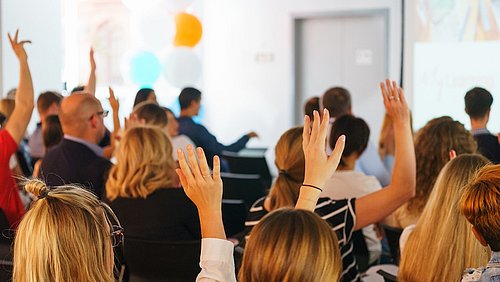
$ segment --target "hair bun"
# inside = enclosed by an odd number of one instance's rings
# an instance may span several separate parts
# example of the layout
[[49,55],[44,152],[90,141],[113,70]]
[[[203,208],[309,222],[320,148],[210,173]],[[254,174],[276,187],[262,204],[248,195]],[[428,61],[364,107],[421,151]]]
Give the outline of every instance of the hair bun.
[[34,194],[37,198],[42,198],[46,196],[49,190],[48,186],[42,181],[38,179],[32,179],[30,180],[29,180],[25,183],[24,188],[27,192]]

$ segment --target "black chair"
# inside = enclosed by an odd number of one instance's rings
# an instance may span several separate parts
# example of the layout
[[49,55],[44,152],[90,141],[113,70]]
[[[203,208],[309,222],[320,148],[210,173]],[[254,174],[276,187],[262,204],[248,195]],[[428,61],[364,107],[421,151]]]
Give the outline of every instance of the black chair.
[[129,282],[136,282],[149,281],[153,282],[160,281],[170,281],[174,282],[181,281],[194,281],[200,271],[199,263],[201,248],[201,241],[193,241],[165,242],[151,241],[128,237],[126,237],[124,243],[124,254],[126,262],[130,275]]
[[384,232],[388,242],[391,255],[394,261],[394,264],[399,265],[400,257],[399,239],[403,231],[403,229],[389,226],[387,225],[382,225]]
[[365,272],[369,267],[369,252],[364,235],[363,236],[362,230],[358,230],[353,232],[351,240],[352,240],[353,244],[353,253],[355,254],[356,260],[358,267],[359,272]]
[[0,209],[0,232],[1,230],[0,239],[0,281],[12,281],[13,263],[13,253],[12,244],[13,242],[12,237],[8,236],[11,234],[10,229],[10,225],[2,209]]
[[231,152],[223,151],[221,157],[228,163],[230,172],[237,174],[256,174],[260,175],[262,181],[266,189],[270,188],[272,183],[272,178],[265,156],[243,156],[237,153]]
[[236,200],[222,199],[222,215],[224,226],[225,232],[228,237],[230,237],[243,231],[245,227],[245,222],[247,215],[248,210],[243,200]]
[[266,194],[266,188],[261,180],[260,175],[254,174],[241,174],[225,173],[221,173],[221,177],[224,185],[223,194],[223,199],[238,200],[243,200],[247,210],[249,209],[254,202],[258,199],[262,197]]

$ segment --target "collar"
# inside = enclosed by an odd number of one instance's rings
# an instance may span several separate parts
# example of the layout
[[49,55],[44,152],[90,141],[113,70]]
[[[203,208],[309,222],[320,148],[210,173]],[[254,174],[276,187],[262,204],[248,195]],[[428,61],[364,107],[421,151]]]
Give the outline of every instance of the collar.
[[475,129],[471,130],[472,135],[478,135],[487,134],[491,134],[486,128],[483,128],[479,129]]
[[82,144],[86,146],[96,154],[97,156],[101,157],[105,156],[104,155],[103,149],[96,144],[91,143],[86,140],[79,138],[66,134],[64,136],[65,139]]

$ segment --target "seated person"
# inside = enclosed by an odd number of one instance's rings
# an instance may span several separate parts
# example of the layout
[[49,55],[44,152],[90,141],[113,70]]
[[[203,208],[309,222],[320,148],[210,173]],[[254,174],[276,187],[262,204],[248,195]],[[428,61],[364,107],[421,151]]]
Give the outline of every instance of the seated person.
[[459,211],[459,202],[465,187],[479,170],[490,162],[481,155],[462,154],[447,163],[441,171],[421,216],[417,223],[406,228],[401,236],[401,261],[398,274],[398,281],[459,281],[465,268],[470,267],[479,267],[488,261],[489,255],[474,237],[471,231],[471,226]]
[[[63,133],[61,124],[58,115],[51,115],[46,118],[42,126],[42,134],[43,142],[45,147],[45,151],[48,151],[55,146],[59,144],[62,140],[64,135]],[[33,172],[33,177],[37,179],[40,175],[39,171],[42,161],[40,158],[35,164]]]
[[[351,115],[345,115],[336,119],[332,126],[329,139],[331,148],[336,144],[331,142],[336,140],[342,135],[346,135],[346,143],[338,169],[327,182],[321,195],[323,197],[328,197],[333,199],[358,198],[377,191],[383,188],[375,176],[368,176],[363,173],[354,170],[356,161],[366,148],[369,139],[370,133],[369,127],[363,119],[355,117]],[[382,253],[382,247],[375,230],[375,226],[372,224],[362,229],[362,230],[369,254],[368,264],[372,264],[376,262]]]
[[96,194],[99,199],[103,198],[106,177],[111,164],[108,160],[104,158],[103,149],[97,145],[105,134],[104,119],[107,115],[108,111],[103,110],[100,101],[92,95],[88,94],[75,94],[67,97],[62,101],[59,116],[64,135],[63,140],[46,154],[42,161],[40,175],[46,182],[50,186],[58,186],[67,183],[76,183],[84,186]]
[[[106,194],[107,200],[119,218],[126,231],[126,237],[159,241],[184,241],[197,240],[201,238],[199,222],[196,207],[186,196],[175,173],[176,164],[172,157],[172,146],[167,136],[159,127],[143,126],[136,126],[125,131],[116,153],[117,163],[110,171],[106,185]],[[163,110],[159,109],[161,113],[165,114]]]
[[431,193],[439,173],[444,166],[449,160],[449,153],[451,149],[455,150],[457,155],[466,153],[472,154],[477,152],[477,145],[469,131],[459,122],[447,116],[443,116],[431,120],[415,134],[415,148],[417,172],[416,179],[417,183],[416,188],[416,195],[386,219],[386,224],[395,227],[403,229],[412,224],[416,224],[424,208]]
[[307,100],[304,106],[304,111],[305,115],[308,115],[312,120],[313,118],[313,113],[315,110],[318,111],[320,110],[320,104],[319,97],[312,97],[308,100]]
[[156,95],[154,90],[150,88],[141,88],[137,93],[135,97],[133,107],[135,108],[139,104],[143,102],[148,101],[152,102],[157,103]]
[[493,101],[493,97],[490,92],[483,88],[475,87],[467,92],[465,96],[465,112],[469,115],[471,123],[471,131],[478,145],[479,152],[495,164],[500,164],[500,145],[498,141],[498,137],[490,133],[487,128],[487,124],[489,120],[490,112]]
[[[181,109],[180,117],[178,118],[179,126],[179,133],[187,136],[193,141],[195,145],[203,148],[208,157],[209,166],[212,166],[211,161],[214,155],[221,155],[222,151],[238,152],[243,149],[250,138],[257,137],[257,133],[253,132],[246,134],[234,143],[230,145],[224,145],[218,142],[215,136],[210,133],[203,125],[195,123],[192,118],[193,116],[197,116],[199,112],[201,104],[201,92],[194,88],[189,87],[182,90],[179,96],[179,101]],[[223,171],[228,170],[227,165],[223,164]]]
[[488,264],[479,269],[468,269],[462,281],[470,281],[493,282],[500,280],[500,183],[500,165],[490,165],[482,168],[471,182],[467,185],[460,201],[460,212],[466,217],[468,222],[472,225],[472,232],[480,243],[485,247],[489,246],[492,252],[491,258]]
[[177,162],[178,157],[176,152],[179,148],[184,150],[188,145],[190,145],[195,146],[193,142],[190,138],[185,135],[183,135],[179,134],[179,124],[174,114],[171,110],[167,108],[163,108],[167,115],[168,121],[167,127],[168,133],[171,139],[173,148],[174,158]]

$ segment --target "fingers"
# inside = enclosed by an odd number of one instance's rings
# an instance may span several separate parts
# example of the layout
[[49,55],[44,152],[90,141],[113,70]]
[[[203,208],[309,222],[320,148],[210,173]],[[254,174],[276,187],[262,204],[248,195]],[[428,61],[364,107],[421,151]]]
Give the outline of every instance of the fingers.
[[188,160],[191,167],[191,170],[195,178],[195,179],[199,179],[202,177],[198,163],[197,158],[196,158],[194,149],[192,145],[188,145],[187,148],[187,150]]
[[16,44],[18,41],[18,39],[19,29],[17,29],[15,34],[14,41]]
[[210,170],[207,161],[206,157],[202,148],[200,147],[199,146],[196,150],[197,152],[201,173],[204,178],[210,178]]
[[323,116],[321,120],[319,137],[319,141],[325,141],[326,139],[328,129],[329,121],[329,111],[325,108],[323,111]]
[[189,187],[188,184],[187,180],[181,169],[178,168],[175,170],[177,174],[179,177],[179,179],[181,183],[182,187],[184,187],[184,189],[187,189]]
[[341,135],[337,140],[335,146],[331,155],[329,159],[328,160],[329,165],[333,168],[331,169],[336,169],[341,159],[342,155],[345,145],[346,137],[345,135]]
[[304,119],[303,136],[302,134],[303,140],[303,148],[307,147],[309,143],[310,135],[310,122],[311,124],[310,117],[307,115],[305,115]]
[[213,180],[221,180],[220,169],[220,160],[218,156],[216,154],[213,159]]
[[318,111],[314,110],[316,111],[313,111],[313,116],[314,120],[313,121],[312,130],[310,136],[309,143],[313,143],[314,144],[318,138],[319,133],[320,129],[320,117]]
[[382,94],[384,102],[388,101],[388,99],[389,95],[385,85],[384,82],[380,82],[380,87]]
[[14,42],[9,32],[8,34],[8,38],[10,42],[12,48],[14,48]]
[[177,150],[179,164],[180,168],[181,169],[187,183],[185,184],[188,185],[189,183],[193,183],[195,180],[190,168],[188,164],[187,163],[186,158],[182,150],[180,149]]

